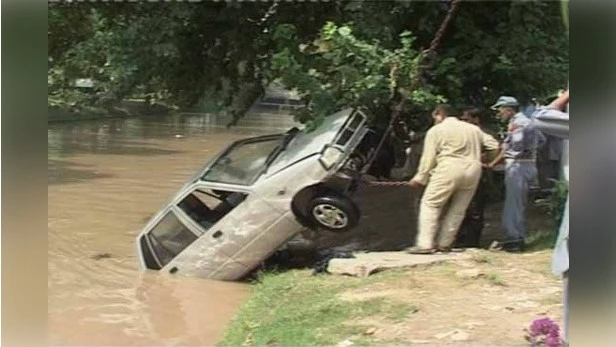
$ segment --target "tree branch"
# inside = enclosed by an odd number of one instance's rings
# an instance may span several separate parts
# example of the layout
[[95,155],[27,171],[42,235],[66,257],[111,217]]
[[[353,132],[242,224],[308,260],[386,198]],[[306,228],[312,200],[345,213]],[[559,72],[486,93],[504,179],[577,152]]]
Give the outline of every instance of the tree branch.
[[[410,90],[414,89],[415,85],[420,82],[422,74],[428,69],[433,61],[428,60],[427,64],[423,64],[423,59],[429,59],[435,54],[438,47],[442,41],[444,35],[462,0],[452,0],[451,5],[445,17],[435,35],[428,48],[421,53],[420,63],[415,75],[411,77]],[[401,98],[392,108],[392,115],[388,126],[380,141],[368,163],[360,173],[364,174],[368,171],[392,130],[394,125],[402,112],[405,99]],[[398,65],[395,61],[390,70],[391,86],[390,103],[393,103],[399,95],[399,91],[397,71]]]
[[462,0],[453,0],[446,16],[441,24],[432,41],[428,49],[423,53],[434,53],[440,44],[443,36],[458,8]]

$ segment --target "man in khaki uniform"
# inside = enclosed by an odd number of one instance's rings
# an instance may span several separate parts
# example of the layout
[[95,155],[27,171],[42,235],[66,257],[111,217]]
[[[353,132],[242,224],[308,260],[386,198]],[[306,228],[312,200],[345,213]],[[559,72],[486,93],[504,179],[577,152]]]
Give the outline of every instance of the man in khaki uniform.
[[[419,226],[415,246],[407,249],[407,253],[418,254],[429,254],[439,251],[450,251],[467,208],[475,192],[481,176],[482,168],[481,159],[482,147],[489,151],[499,150],[499,143],[492,137],[483,132],[478,126],[458,120],[454,109],[448,105],[439,105],[434,110],[432,116],[436,124],[426,134],[422,156],[417,173],[410,182],[411,186],[418,187],[426,186],[421,202],[419,217]],[[439,230],[439,220],[442,210],[449,202],[449,206],[446,211]],[[439,231],[439,238],[435,245],[435,237]]]

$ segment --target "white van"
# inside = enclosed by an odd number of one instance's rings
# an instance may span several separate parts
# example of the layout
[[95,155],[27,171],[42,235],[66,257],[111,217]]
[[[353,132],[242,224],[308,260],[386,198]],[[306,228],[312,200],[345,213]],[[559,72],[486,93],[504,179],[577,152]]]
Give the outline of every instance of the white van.
[[368,132],[366,113],[359,109],[346,109],[326,118],[321,125],[312,131],[293,129],[284,134],[255,137],[234,142],[200,170],[148,223],[136,239],[142,268],[218,280],[233,280],[240,279],[257,267],[283,244],[305,228],[338,232],[350,230],[358,223],[360,212],[355,203],[348,197],[348,193],[357,183],[360,166],[351,155]]

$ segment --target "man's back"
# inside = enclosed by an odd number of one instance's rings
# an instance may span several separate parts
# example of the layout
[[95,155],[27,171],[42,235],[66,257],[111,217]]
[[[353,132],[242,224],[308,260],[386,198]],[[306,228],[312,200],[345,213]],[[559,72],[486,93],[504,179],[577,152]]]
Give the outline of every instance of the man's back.
[[440,123],[434,126],[427,132],[424,144],[424,149],[418,170],[413,180],[422,184],[426,184],[431,171],[440,164],[448,160],[462,160],[479,164],[481,161],[481,154],[482,146],[489,150],[493,150],[498,149],[499,145],[497,141],[492,137],[485,133],[477,126],[461,121],[454,117],[448,117]]
[[429,132],[433,132],[436,140],[437,162],[450,158],[470,160],[480,162],[482,145],[484,141],[482,137],[486,136],[479,127],[469,123],[461,121],[454,117],[449,117],[442,122],[434,126]]

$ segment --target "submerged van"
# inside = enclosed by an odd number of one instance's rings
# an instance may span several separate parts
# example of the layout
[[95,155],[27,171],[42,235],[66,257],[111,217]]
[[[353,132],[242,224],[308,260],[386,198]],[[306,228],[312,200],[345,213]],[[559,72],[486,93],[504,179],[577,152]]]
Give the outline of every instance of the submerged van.
[[288,240],[306,228],[342,232],[352,229],[359,222],[360,212],[348,193],[357,186],[358,174],[368,154],[350,156],[370,131],[367,126],[367,115],[363,109],[346,109],[326,118],[320,126],[310,132],[294,128],[283,134],[254,137],[234,142],[199,170],[147,224],[137,238],[137,246],[142,268],[177,274],[220,280],[236,280],[242,278],[258,266]]

